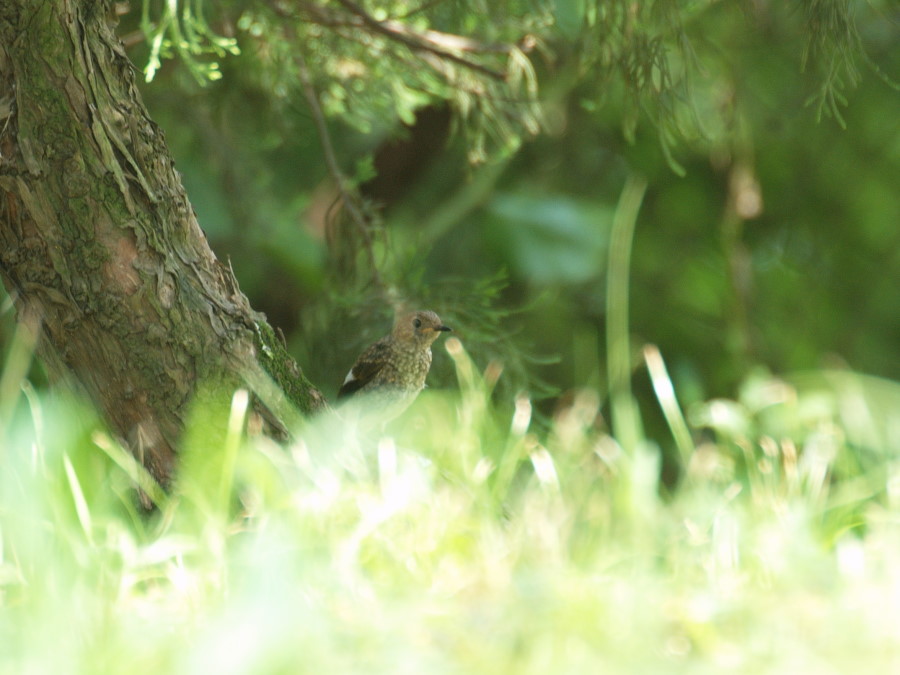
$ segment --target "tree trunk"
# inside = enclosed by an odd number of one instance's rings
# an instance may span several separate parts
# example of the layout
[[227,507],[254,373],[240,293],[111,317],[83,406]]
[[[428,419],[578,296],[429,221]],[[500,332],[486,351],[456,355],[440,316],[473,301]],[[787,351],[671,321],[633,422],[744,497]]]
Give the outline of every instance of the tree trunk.
[[73,375],[98,406],[113,429],[164,487],[173,477],[177,446],[188,406],[199,383],[210,381],[217,387],[250,386],[268,407],[266,418],[278,426],[289,408],[278,401],[281,390],[303,414],[325,405],[321,396],[305,379],[261,315],[253,312],[230,270],[215,258],[190,206],[160,129],[150,120],[134,84],[133,69],[111,27],[109,2],[86,0],[3,0],[0,10],[0,276],[16,305],[18,318],[37,316],[42,327],[37,352],[53,375]]

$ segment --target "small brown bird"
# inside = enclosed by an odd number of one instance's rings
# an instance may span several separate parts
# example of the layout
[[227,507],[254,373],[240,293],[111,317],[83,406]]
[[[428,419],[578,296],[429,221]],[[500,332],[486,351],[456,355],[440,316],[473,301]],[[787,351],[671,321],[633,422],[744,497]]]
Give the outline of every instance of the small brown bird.
[[423,388],[432,360],[431,345],[442,332],[452,330],[443,324],[438,315],[431,311],[417,311],[400,316],[395,323],[391,333],[374,343],[363,352],[352,367],[338,393],[339,399],[358,394],[365,394],[367,400],[386,412],[386,418],[398,415],[412,402]]

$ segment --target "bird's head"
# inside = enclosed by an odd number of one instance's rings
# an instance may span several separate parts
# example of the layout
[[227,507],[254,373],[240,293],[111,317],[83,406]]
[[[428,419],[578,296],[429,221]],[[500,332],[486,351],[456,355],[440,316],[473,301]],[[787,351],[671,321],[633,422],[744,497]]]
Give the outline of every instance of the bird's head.
[[395,339],[404,343],[424,347],[430,346],[442,332],[451,331],[449,327],[443,324],[439,316],[431,311],[417,311],[401,315],[394,324],[393,335]]

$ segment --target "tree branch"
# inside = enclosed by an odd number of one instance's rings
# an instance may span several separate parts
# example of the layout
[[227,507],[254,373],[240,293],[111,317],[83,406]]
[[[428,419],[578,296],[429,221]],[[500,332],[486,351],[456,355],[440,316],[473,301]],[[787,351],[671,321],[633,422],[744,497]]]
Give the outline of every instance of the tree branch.
[[[506,73],[460,55],[455,51],[475,53],[509,53],[516,47],[500,43],[486,44],[467,37],[431,30],[417,32],[401,22],[392,20],[378,21],[362,7],[349,0],[337,0],[353,15],[349,17],[341,16],[318,5],[303,2],[298,4],[299,9],[314,23],[331,27],[348,26],[358,30],[362,28],[382,35],[394,42],[401,44],[415,52],[424,52],[501,82],[506,82]],[[271,3],[272,9],[279,17],[291,17],[293,13],[276,0]]]

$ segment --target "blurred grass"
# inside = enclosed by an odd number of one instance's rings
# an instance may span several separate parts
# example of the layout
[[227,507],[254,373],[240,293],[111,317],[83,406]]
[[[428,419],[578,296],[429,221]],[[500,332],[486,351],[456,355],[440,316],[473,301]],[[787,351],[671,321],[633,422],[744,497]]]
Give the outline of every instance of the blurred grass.
[[[461,383],[457,392],[428,391],[383,433],[362,429],[338,414],[309,420],[288,450],[240,432],[247,401],[238,394],[232,407],[198,409],[190,430],[179,488],[153,516],[139,514],[132,486],[138,476],[90,412],[74,401],[29,393],[10,407],[15,412],[2,432],[4,464],[0,488],[0,673],[213,672],[228,673],[363,672],[419,673],[658,672],[896,672],[900,659],[900,385],[848,372],[816,372],[782,380],[762,372],[753,374],[733,399],[709,401],[689,408],[672,429],[689,424],[680,482],[663,492],[660,487],[658,440],[644,438],[628,453],[604,426],[598,392],[584,389],[557,411],[547,432],[532,429],[530,400],[519,395],[512,417],[501,417],[489,400],[498,372],[481,373],[457,339],[446,342]],[[677,418],[664,368],[649,348],[651,372],[663,405]]]

